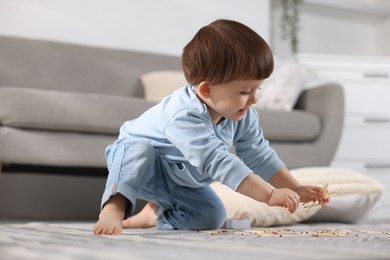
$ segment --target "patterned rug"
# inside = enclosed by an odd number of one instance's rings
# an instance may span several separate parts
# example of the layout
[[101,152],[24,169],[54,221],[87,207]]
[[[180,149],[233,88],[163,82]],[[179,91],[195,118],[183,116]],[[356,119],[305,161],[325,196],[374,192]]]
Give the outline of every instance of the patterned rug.
[[164,231],[153,229],[137,229],[125,230],[123,236],[94,236],[92,232],[93,223],[52,223],[42,222],[20,223],[6,223],[0,224],[0,258],[5,260],[18,259],[159,259],[260,259],[390,259],[390,219],[376,220],[355,224],[339,224],[333,223],[311,224],[300,224],[291,226],[267,228],[253,228],[249,230],[178,231]]

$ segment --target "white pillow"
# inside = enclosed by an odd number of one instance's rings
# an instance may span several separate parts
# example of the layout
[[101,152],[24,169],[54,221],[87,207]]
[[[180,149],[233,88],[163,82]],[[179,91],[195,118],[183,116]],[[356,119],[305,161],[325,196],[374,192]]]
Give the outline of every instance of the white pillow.
[[227,219],[249,219],[252,227],[263,227],[283,225],[288,225],[303,221],[314,215],[321,208],[316,207],[309,210],[301,205],[292,215],[285,209],[281,207],[271,207],[264,203],[259,202],[232,190],[226,186],[218,182],[215,182],[211,184],[212,189],[216,192],[221,199],[227,212]]
[[145,99],[152,101],[161,101],[165,97],[172,94],[175,90],[187,84],[187,82],[182,71],[177,71],[168,70],[164,71],[154,71],[141,75],[140,78],[143,88],[145,95]]
[[258,103],[254,106],[258,109],[279,110],[284,110],[288,111],[292,110],[299,96],[305,87],[305,83],[315,75],[313,71],[307,66],[294,60],[290,60],[280,64],[276,63],[274,71],[268,79],[266,79],[262,85],[262,90],[257,92],[258,94]]
[[325,208],[321,208],[317,213],[308,219],[308,221],[325,222],[355,222],[360,220],[366,216],[370,211],[378,205],[383,192],[383,186],[377,181],[355,170],[338,168],[313,167],[290,170],[291,174],[302,184],[310,184],[323,186],[324,184],[328,184],[328,191],[334,193],[331,197],[330,201]]
[[288,225],[304,221],[314,221],[327,222],[331,221],[344,222],[354,222],[364,217],[378,202],[381,196],[383,188],[378,182],[367,176],[353,170],[322,167],[311,167],[291,170],[291,174],[303,185],[317,185],[322,187],[324,184],[328,184],[328,191],[334,193],[331,197],[329,202],[325,208],[318,206],[306,208],[301,204],[295,213],[291,214],[285,209],[280,207],[271,207],[240,194],[217,182],[211,184],[211,186],[221,199],[226,209],[228,219],[249,219],[252,226],[258,226],[262,227],[282,225]]

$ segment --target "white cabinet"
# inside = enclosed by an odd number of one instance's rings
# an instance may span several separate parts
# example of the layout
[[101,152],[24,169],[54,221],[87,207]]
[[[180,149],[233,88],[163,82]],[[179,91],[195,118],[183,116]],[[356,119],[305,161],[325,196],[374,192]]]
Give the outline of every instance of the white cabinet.
[[297,59],[313,68],[317,74],[316,83],[330,81],[336,82],[343,86],[345,94],[345,120],[343,132],[340,144],[332,164],[333,167],[342,167],[354,169],[368,173],[374,173],[384,172],[390,175],[390,58],[380,57],[364,57],[333,55],[318,55],[300,54]]

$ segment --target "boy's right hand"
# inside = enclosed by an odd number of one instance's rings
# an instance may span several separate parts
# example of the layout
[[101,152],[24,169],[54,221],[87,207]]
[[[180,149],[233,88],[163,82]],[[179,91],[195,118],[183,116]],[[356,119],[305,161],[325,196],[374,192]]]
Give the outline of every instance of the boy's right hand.
[[300,199],[299,195],[295,192],[289,189],[285,188],[280,188],[282,189],[273,189],[267,203],[267,205],[272,206],[279,206],[287,208],[288,210],[291,214],[295,212],[299,205]]

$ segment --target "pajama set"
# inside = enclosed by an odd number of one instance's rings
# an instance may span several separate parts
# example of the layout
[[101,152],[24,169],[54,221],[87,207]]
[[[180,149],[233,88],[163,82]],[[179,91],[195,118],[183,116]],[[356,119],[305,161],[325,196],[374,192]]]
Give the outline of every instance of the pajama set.
[[[214,125],[206,107],[199,99],[191,85],[186,85],[164,99],[158,104],[148,110],[138,118],[124,123],[121,127],[118,139],[106,149],[107,166],[109,171],[105,190],[102,199],[102,207],[111,196],[120,193],[128,199],[130,205],[126,211],[126,218],[133,213],[136,199],[140,198],[157,204],[157,228],[162,229],[212,229],[219,228],[225,220],[227,214],[221,201],[209,186],[211,182],[218,181],[235,190],[249,173],[254,172],[267,182],[284,164],[269,145],[258,125],[258,113],[253,109],[249,109],[244,117],[237,122],[226,119],[219,124]],[[234,144],[236,155],[229,151]]]

